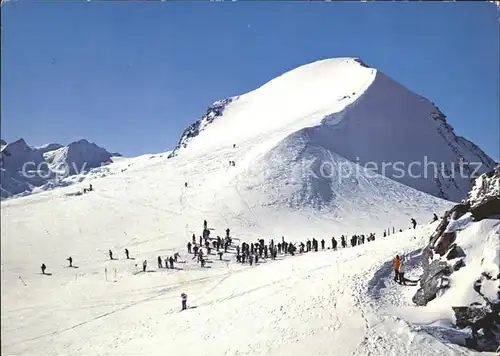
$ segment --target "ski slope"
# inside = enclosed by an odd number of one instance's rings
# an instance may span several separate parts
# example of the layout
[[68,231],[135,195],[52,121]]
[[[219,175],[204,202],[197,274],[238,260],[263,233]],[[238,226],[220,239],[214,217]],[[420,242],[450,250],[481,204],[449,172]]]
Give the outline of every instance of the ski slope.
[[[309,355],[388,355],[405,354],[428,355],[452,355],[464,353],[454,346],[444,344],[424,333],[418,333],[405,321],[385,312],[386,306],[375,298],[376,291],[369,288],[375,275],[394,254],[408,253],[422,246],[431,232],[432,225],[416,231],[408,231],[356,247],[338,251],[311,252],[301,256],[290,257],[249,267],[236,264],[232,254],[227,255],[231,261],[219,261],[212,255],[211,268],[201,269],[184,253],[180,254],[187,263],[178,263],[180,270],[160,270],[151,266],[146,274],[133,274],[138,269],[133,265],[147,258],[152,265],[155,256],[169,254],[168,240],[128,243],[134,261],[124,260],[116,245],[117,261],[106,261],[105,252],[92,254],[94,260],[85,257],[80,236],[73,240],[77,253],[72,254],[78,269],[63,267],[63,259],[46,262],[52,275],[42,276],[30,271],[37,267],[30,257],[28,266],[5,270],[9,264],[4,258],[12,246],[2,246],[2,346],[4,354],[163,354],[169,350],[188,355],[288,355],[297,352]],[[181,292],[188,293],[190,310],[179,313]],[[93,239],[100,246],[105,245],[106,237],[101,234]],[[398,295],[403,287],[394,284],[390,286]],[[21,274],[27,286],[16,280],[16,274]],[[390,284],[391,274],[380,280]],[[104,275],[104,268],[108,268],[108,282]],[[47,253],[51,250],[46,235]],[[381,287],[378,292],[385,293]]]
[[[440,160],[455,159],[449,152],[461,151],[436,132],[442,125],[431,117],[413,116],[407,120],[427,120],[410,140],[387,138],[386,132],[370,123],[361,134],[360,145],[355,145],[361,114],[371,108],[380,74],[355,59],[337,59],[317,62],[288,72],[250,93],[232,99],[221,116],[204,122],[172,152],[113,160],[112,164],[73,177],[72,185],[1,202],[2,352],[9,355],[22,354],[131,354],[160,355],[173,352],[188,355],[455,355],[469,352],[426,334],[389,309],[412,301],[404,296],[413,288],[393,284],[390,263],[395,254],[409,255],[418,269],[418,254],[436,226],[428,223],[433,216],[451,207],[451,202],[438,198],[439,193],[426,183],[401,182],[359,166],[353,156],[362,151],[369,157],[380,159],[383,152],[395,152],[388,158],[410,160],[416,147],[422,155],[428,151]],[[220,260],[213,254],[203,269],[185,251],[192,234],[201,235],[205,218],[213,236],[224,236],[229,227],[235,243],[254,242],[260,238],[300,242],[314,237],[330,246],[331,236],[376,233],[376,241],[352,248],[320,251],[292,257],[279,256],[278,261],[262,261],[252,267],[236,263],[233,248]],[[315,177],[302,168],[310,163],[311,172],[318,173],[317,160],[358,172],[344,178],[337,169],[332,177]],[[156,257],[172,256],[177,251],[181,257],[174,270],[156,268]],[[399,116],[380,113],[373,117],[385,128]],[[180,312],[180,293],[188,293],[189,310]],[[382,238],[383,230],[394,228],[403,232]],[[419,140],[431,130],[436,131],[430,136],[436,143]],[[417,230],[408,230],[412,217],[420,224]],[[481,155],[470,142],[468,156]],[[143,259],[148,261],[148,273],[140,273]],[[80,193],[92,183],[94,191],[84,195]],[[43,262],[51,276],[39,274]],[[459,195],[461,184],[447,192]],[[128,249],[133,260],[124,259],[124,248]],[[112,250],[117,260],[109,261],[108,250]],[[66,267],[70,255],[76,268]],[[404,123],[394,133],[403,135]],[[375,141],[369,141],[368,131],[374,133]]]
[[[399,205],[399,209],[386,213],[376,206],[339,220],[328,212],[306,208],[293,210],[277,205],[259,205],[258,195],[239,186],[237,178],[229,179],[225,163],[230,156],[243,162],[244,151],[218,151],[221,158],[209,153],[186,161],[167,159],[167,154],[124,159],[109,165],[103,177],[95,174],[71,186],[3,202],[1,211],[2,295],[2,351],[6,354],[160,354],[173,349],[188,355],[195,354],[289,355],[294,349],[316,355],[382,353],[395,351],[422,354],[454,354],[454,347],[438,348],[433,340],[424,335],[412,335],[410,326],[389,316],[380,315],[367,294],[367,284],[378,268],[395,254],[421,246],[431,232],[429,227],[415,234],[406,232],[382,239],[382,229],[393,227],[407,229],[410,215],[421,221],[431,218],[431,211],[442,211],[450,204],[427,195],[428,206]],[[228,226],[237,242],[284,237],[291,241],[305,240],[309,237],[324,238],[328,247],[332,235],[376,232],[377,241],[335,252],[327,251],[262,263],[252,267],[236,264],[234,250],[223,256],[223,261],[213,254],[204,270],[187,255],[185,246],[192,234],[201,235],[203,219],[207,219],[213,236],[223,236]],[[179,251],[185,263],[178,263],[179,270],[159,270],[156,266],[156,256],[170,256]],[[188,304],[197,308],[178,314],[181,291],[189,294]],[[418,198],[422,193],[398,184],[401,191],[392,194]],[[95,191],[84,195],[73,195],[93,183]],[[148,274],[137,273],[144,259],[148,259]],[[44,262],[51,276],[41,276],[39,267]],[[124,260],[124,248],[128,248],[134,260]],[[111,248],[118,260],[110,261],[106,254]],[[75,268],[67,268],[67,256],[73,257]],[[376,212],[396,220],[377,220]],[[395,340],[394,331],[404,335]],[[387,196],[387,190],[377,192]]]

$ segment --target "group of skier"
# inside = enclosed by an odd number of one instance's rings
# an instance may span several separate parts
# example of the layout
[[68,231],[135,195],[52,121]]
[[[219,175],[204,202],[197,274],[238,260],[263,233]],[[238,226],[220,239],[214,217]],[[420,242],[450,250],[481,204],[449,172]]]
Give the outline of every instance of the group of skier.
[[[202,236],[200,236],[198,242],[194,233],[191,241],[187,243],[187,252],[195,256],[191,259],[196,259],[201,266],[205,268],[206,260],[204,253],[203,246],[207,255],[212,255],[212,250],[216,250],[220,261],[224,253],[227,253],[229,248],[233,249],[236,255],[236,262],[244,264],[248,262],[251,265],[259,262],[259,259],[268,259],[275,260],[278,254],[281,254],[294,256],[297,252],[300,254],[313,251],[317,252],[320,246],[323,251],[326,247],[326,243],[324,239],[320,241],[314,238],[308,240],[305,242],[295,243],[287,242],[283,236],[281,242],[275,243],[274,239],[270,240],[269,244],[266,244],[264,239],[259,239],[257,242],[249,244],[245,242],[240,245],[233,246],[229,228],[226,229],[226,236],[222,239],[219,235],[215,238],[210,238],[210,229],[208,229],[208,223],[204,219]],[[157,257],[158,268],[174,269],[180,253],[175,253],[173,256]],[[404,284],[404,265],[397,255],[393,261],[395,272],[394,280]],[[350,240],[351,247],[375,240],[375,233],[370,233],[367,237],[363,234],[359,235],[353,235]],[[331,250],[337,250],[339,243],[333,236],[331,242]],[[343,234],[340,238],[340,245],[343,249],[347,247],[346,238]],[[147,260],[143,260],[142,271],[146,273],[147,267]],[[73,267],[73,259],[70,255],[67,259],[69,263],[69,267]],[[41,264],[42,274],[46,274],[46,264]],[[126,259],[130,259],[129,249],[125,248],[125,253]],[[414,230],[417,224],[415,219],[412,217],[411,223]],[[114,260],[112,249],[108,251],[110,260]],[[433,222],[439,220],[435,213],[433,217]],[[384,229],[384,237],[387,235]]]
[[[197,239],[195,234],[192,235],[192,239],[186,245],[188,254],[193,255],[192,260],[196,259],[204,268],[207,256],[212,254],[212,250],[216,250],[220,260],[222,260],[222,256],[230,248],[236,256],[236,262],[244,264],[248,263],[251,266],[263,259],[268,259],[275,260],[279,254],[294,256],[297,253],[301,254],[303,253],[328,249],[337,250],[339,243],[333,236],[331,240],[331,247],[327,247],[324,238],[320,242],[315,238],[309,239],[305,242],[294,243],[288,242],[282,236],[281,241],[277,242],[272,238],[267,245],[264,239],[260,239],[253,243],[244,243],[233,246],[230,234],[230,228],[226,229],[226,236],[222,239],[219,235],[215,238],[210,238],[210,229],[208,229],[206,220],[204,220],[203,231],[202,235]],[[368,236],[362,235],[353,235],[351,239],[351,247],[356,245],[375,240],[375,234],[371,232]],[[340,238],[340,245],[343,249],[347,247],[346,238],[343,234]]]

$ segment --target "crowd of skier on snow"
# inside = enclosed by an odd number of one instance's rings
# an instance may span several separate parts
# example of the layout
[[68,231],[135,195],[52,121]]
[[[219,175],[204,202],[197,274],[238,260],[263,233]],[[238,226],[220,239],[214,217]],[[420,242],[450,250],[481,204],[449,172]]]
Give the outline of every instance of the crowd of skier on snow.
[[[229,248],[236,256],[236,262],[243,264],[247,263],[251,266],[258,263],[262,260],[276,260],[278,254],[294,256],[300,254],[327,249],[337,250],[340,246],[345,249],[348,245],[346,236],[342,235],[339,242],[333,236],[331,239],[331,247],[327,247],[324,239],[319,241],[315,238],[309,239],[305,242],[293,243],[286,241],[284,236],[279,242],[271,239],[267,245],[264,239],[260,239],[253,243],[243,243],[235,245],[231,236],[229,227],[226,230],[226,236],[222,239],[219,235],[215,238],[210,238],[210,230],[207,221],[204,219],[202,235],[197,239],[195,234],[192,235],[192,239],[186,244],[188,254],[193,255],[192,260],[196,259],[196,261],[201,267],[205,267],[207,261],[206,258],[214,252],[219,256],[220,261],[224,253],[228,253]],[[393,265],[395,272],[394,281],[405,285],[409,280],[404,278],[405,268],[405,264],[398,255],[393,259]],[[174,269],[180,255],[177,251],[173,256],[157,257],[157,264],[159,269]],[[353,235],[350,239],[350,246],[353,247],[375,240],[375,232],[368,235]],[[182,305],[182,310],[186,309],[187,294],[181,293]],[[147,272],[147,260],[142,261],[142,272]],[[66,259],[69,263],[69,267],[73,267],[73,259],[71,256]],[[125,248],[125,256],[127,260],[130,259],[129,249]],[[46,274],[46,265],[42,263],[41,268],[42,274]],[[113,252],[109,249],[108,253],[110,260],[114,260]],[[417,224],[416,220],[412,218],[411,223],[414,230]],[[384,238],[390,234],[390,231],[388,228],[383,234]],[[438,217],[435,213],[432,221],[437,221]],[[92,191],[92,186],[90,185],[89,189],[85,189],[86,191]],[[393,233],[396,231],[393,227]],[[187,181],[185,184],[187,188]]]

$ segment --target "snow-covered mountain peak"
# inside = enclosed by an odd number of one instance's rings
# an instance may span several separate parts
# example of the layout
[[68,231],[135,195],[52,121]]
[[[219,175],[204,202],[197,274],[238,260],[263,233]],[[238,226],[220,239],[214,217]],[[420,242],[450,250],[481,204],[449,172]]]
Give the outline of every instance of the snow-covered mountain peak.
[[8,170],[17,171],[21,169],[26,162],[31,162],[34,168],[36,166],[44,160],[42,153],[37,150],[30,147],[23,138],[18,139],[18,140],[11,142],[6,145],[2,147],[1,154],[3,155],[1,156],[2,168]]
[[68,170],[69,174],[78,174],[100,166],[112,162],[112,155],[108,151],[101,147],[84,139],[80,139],[52,152],[50,156],[46,156],[46,158],[50,163],[52,168],[56,171],[60,171],[61,169]]
[[[339,111],[358,97],[368,87],[375,77],[376,71],[363,66],[353,58],[335,58],[322,60],[301,66],[285,73],[269,81],[260,87],[246,94],[216,102],[207,110],[207,114],[189,127],[181,136],[179,143],[172,153],[172,157],[177,155],[180,151],[186,148],[190,151],[216,149],[222,145],[229,145],[257,138],[263,135],[279,134],[281,138],[304,127],[318,125],[326,115]],[[210,118],[210,112],[215,106],[216,110]],[[223,119],[213,120],[223,115]],[[211,124],[204,126],[204,121]]]

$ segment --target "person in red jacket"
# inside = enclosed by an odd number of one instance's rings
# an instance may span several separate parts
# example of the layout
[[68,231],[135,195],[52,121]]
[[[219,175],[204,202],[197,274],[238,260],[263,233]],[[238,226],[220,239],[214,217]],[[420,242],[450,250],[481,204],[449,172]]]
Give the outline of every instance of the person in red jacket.
[[399,278],[399,273],[400,261],[399,254],[398,256],[397,254],[393,260],[393,265],[395,273],[394,280],[396,282],[398,282]]

